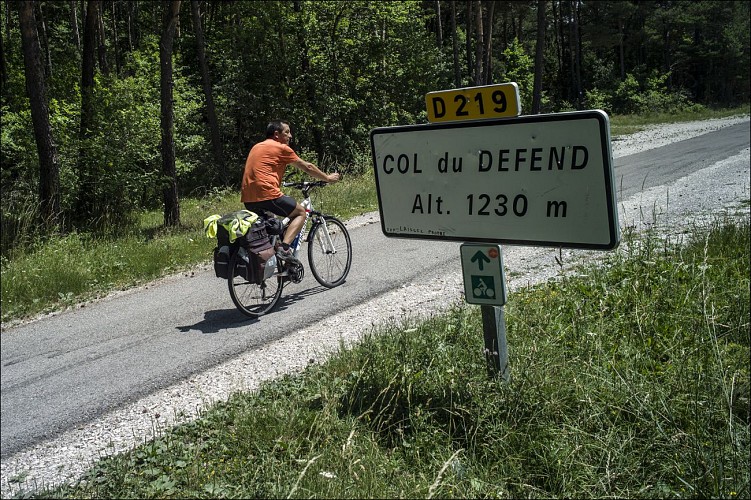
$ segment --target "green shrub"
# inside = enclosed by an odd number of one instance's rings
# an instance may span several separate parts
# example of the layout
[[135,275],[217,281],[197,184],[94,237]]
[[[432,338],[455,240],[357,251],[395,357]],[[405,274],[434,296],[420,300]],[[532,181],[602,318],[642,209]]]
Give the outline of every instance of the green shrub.
[[[704,108],[700,105],[692,103],[687,92],[682,89],[669,91],[667,83],[670,74],[653,71],[641,84],[633,74],[628,73],[625,80],[621,81],[613,93],[612,102],[612,112],[620,114],[656,113],[677,113],[687,111],[700,111]],[[587,93],[587,97],[595,102],[606,104],[606,94],[593,91]]]

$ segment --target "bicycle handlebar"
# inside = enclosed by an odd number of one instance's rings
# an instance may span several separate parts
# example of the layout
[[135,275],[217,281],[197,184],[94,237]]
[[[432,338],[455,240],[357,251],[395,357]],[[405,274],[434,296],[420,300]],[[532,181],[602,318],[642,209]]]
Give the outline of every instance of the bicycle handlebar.
[[292,187],[300,189],[308,189],[312,187],[324,186],[328,184],[326,181],[317,181],[311,182],[305,181],[303,182],[283,182],[282,185],[284,187]]

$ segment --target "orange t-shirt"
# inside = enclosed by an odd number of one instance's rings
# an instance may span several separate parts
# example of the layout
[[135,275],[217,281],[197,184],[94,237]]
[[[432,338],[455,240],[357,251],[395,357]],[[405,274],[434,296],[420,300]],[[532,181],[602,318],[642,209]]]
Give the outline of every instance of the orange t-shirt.
[[278,142],[273,139],[267,139],[252,146],[246,161],[241,189],[241,202],[255,202],[275,199],[283,195],[280,189],[281,184],[287,165],[299,160],[298,156],[288,145]]

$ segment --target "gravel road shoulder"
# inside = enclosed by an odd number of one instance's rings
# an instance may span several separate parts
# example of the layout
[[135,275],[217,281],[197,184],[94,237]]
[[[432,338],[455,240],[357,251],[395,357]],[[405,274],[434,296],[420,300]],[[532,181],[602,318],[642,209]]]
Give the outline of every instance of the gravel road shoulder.
[[[202,409],[214,402],[226,400],[232,392],[254,390],[264,381],[300,370],[311,363],[322,361],[343,344],[350,345],[378,324],[416,320],[433,315],[463,300],[461,268],[422,283],[406,283],[398,289],[324,320],[314,327],[293,332],[287,336],[158,392],[85,425],[3,460],[0,469],[0,489],[3,499],[18,492],[75,480],[99,458],[128,450],[170,426],[196,418]],[[655,225],[662,231],[682,232],[693,223],[705,221],[723,210],[748,216],[750,187],[749,147],[732,157],[703,169],[668,186],[655,187],[626,200],[619,200],[620,228],[631,227],[640,230]],[[561,267],[556,259],[564,263],[564,270],[583,260],[597,256],[599,252],[526,247],[503,247],[509,291],[543,282],[560,275]],[[749,120],[748,116],[657,126],[629,136],[614,138],[612,144],[614,158],[641,152]],[[372,212],[347,221],[349,227],[379,223],[378,212]]]

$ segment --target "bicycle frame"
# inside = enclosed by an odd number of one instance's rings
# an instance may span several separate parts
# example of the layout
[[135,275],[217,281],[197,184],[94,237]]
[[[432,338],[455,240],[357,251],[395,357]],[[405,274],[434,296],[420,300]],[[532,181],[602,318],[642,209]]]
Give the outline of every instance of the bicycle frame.
[[[290,246],[293,250],[293,254],[297,259],[299,250],[302,246],[302,243],[305,239],[311,214],[313,212],[312,201],[308,195],[302,200],[301,204],[305,210],[305,221],[299,233],[295,238]],[[283,221],[283,224],[286,230],[290,220],[287,216]]]
[[[321,241],[322,251],[328,254],[335,254],[336,250],[330,236],[323,214],[314,210],[308,190],[304,190],[302,194],[306,197],[300,202],[305,210],[305,221],[300,232],[295,238],[290,246],[293,250],[293,255],[298,258],[299,249],[302,247],[302,242],[307,241],[310,245],[309,235],[313,233],[313,229],[320,224],[324,226],[325,241]],[[286,231],[290,219],[286,216],[282,221]],[[313,225],[308,232],[308,227],[310,220],[311,214],[314,218]]]

